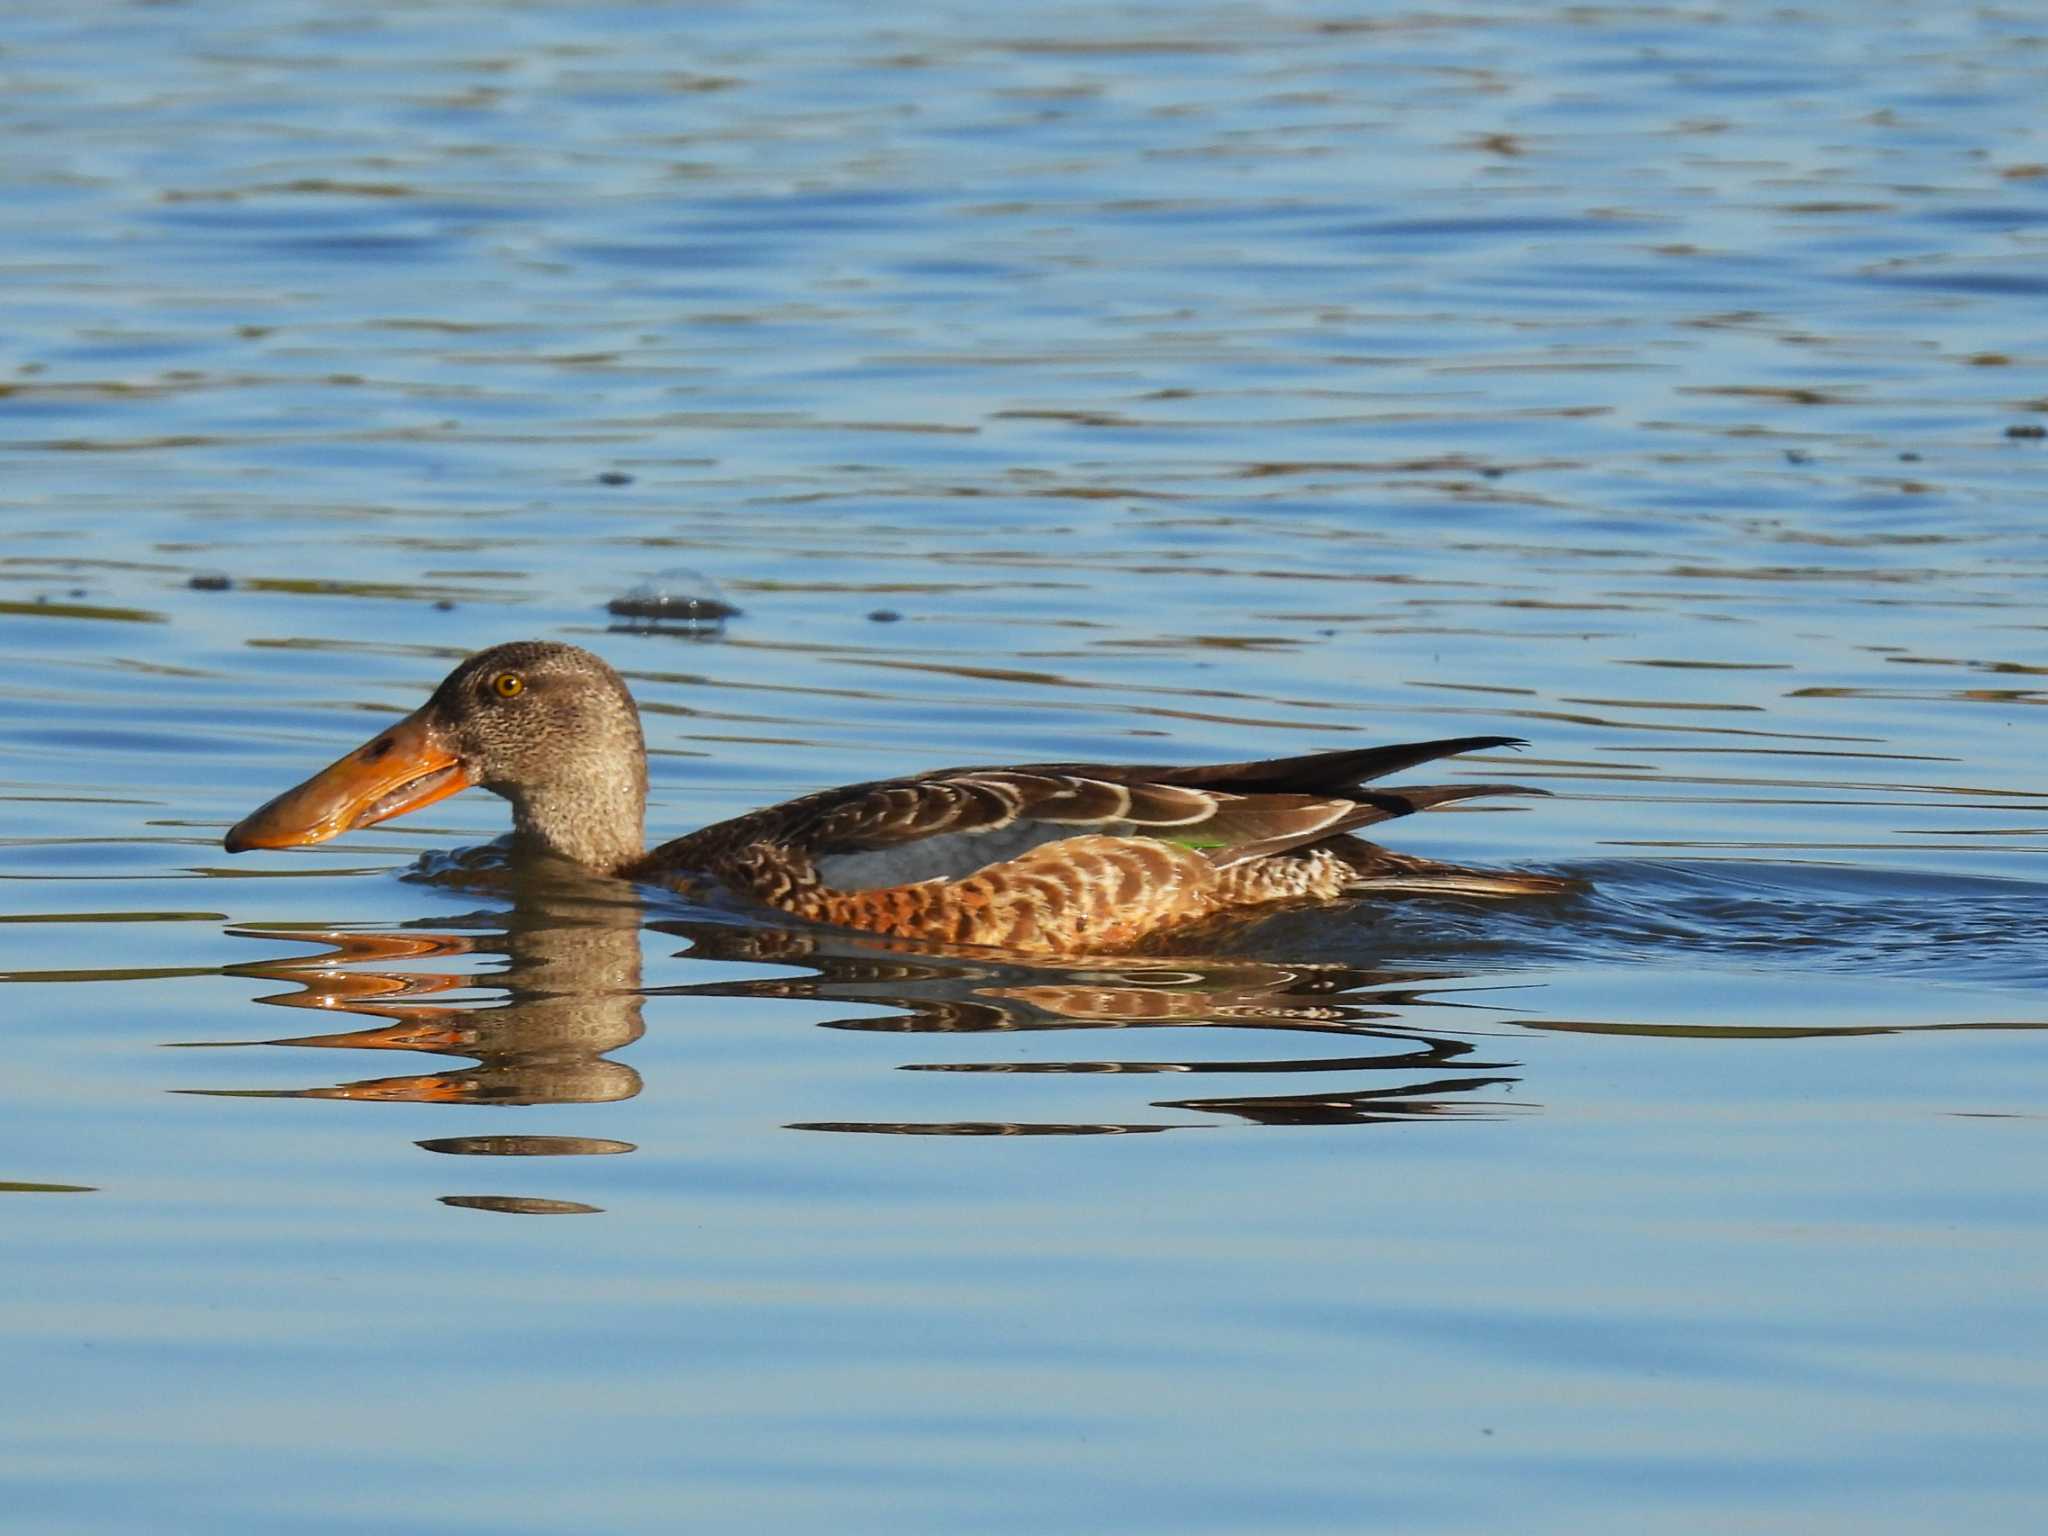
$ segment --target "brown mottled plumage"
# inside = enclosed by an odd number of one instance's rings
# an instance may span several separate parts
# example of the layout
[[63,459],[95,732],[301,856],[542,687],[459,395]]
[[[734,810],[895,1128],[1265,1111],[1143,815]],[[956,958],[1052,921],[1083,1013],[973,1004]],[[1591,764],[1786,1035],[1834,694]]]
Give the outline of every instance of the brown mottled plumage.
[[316,842],[411,811],[477,783],[511,800],[519,841],[617,877],[664,884],[708,877],[753,900],[804,918],[919,941],[1066,954],[1115,952],[1234,913],[1367,892],[1435,890],[1477,895],[1545,894],[1571,886],[1550,876],[1470,870],[1394,855],[1354,835],[1360,827],[1461,799],[1538,791],[1490,783],[1373,790],[1366,781],[1455,753],[1520,744],[1509,737],[1468,737],[1253,762],[1188,767],[1070,764],[958,768],[818,792],[741,816],[643,852],[646,765],[637,709],[620,677],[596,655],[561,643],[523,642],[487,649],[457,667],[418,711],[238,824],[224,839],[229,852]]

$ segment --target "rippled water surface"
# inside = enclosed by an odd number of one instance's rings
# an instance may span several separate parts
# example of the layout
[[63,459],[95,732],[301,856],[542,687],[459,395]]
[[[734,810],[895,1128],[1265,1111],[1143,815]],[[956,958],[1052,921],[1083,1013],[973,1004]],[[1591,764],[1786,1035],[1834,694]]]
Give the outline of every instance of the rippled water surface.
[[[2035,7],[1059,6],[1020,10],[441,3],[391,7],[24,5],[0,20],[7,196],[0,200],[0,796],[2,1496],[19,1531],[1824,1531],[2034,1530],[2048,1489],[2048,1205],[2041,1188],[2048,1025],[2048,445],[2048,24]],[[777,927],[602,880],[506,866],[503,803],[480,792],[312,850],[226,856],[226,826],[407,709],[467,650],[532,635],[600,649],[644,707],[662,836],[814,787],[960,761],[1237,759],[1424,736],[1514,733],[1532,745],[1448,769],[1548,788],[1393,825],[1398,849],[1580,877],[1583,895],[1503,905],[1416,899],[1273,917],[1205,952],[1058,968]],[[739,615],[696,629],[605,606],[629,593],[723,594]]]

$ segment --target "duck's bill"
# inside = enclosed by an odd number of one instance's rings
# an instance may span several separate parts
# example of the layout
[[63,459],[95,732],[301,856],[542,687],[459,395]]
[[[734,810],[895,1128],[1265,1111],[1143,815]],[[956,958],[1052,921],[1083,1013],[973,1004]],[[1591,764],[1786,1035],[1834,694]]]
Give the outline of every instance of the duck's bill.
[[473,771],[441,741],[439,733],[416,712],[296,787],[273,799],[232,828],[223,841],[228,852],[308,845],[413,812],[459,792],[475,782]]

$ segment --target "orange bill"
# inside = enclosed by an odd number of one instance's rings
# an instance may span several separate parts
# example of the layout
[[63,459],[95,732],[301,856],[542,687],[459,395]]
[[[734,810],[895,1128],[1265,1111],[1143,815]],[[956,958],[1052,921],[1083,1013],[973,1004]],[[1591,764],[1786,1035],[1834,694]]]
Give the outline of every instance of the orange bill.
[[440,732],[422,718],[421,710],[380,734],[307,781],[271,800],[231,829],[223,843],[228,852],[307,845],[418,810],[474,784],[473,772],[441,739]]

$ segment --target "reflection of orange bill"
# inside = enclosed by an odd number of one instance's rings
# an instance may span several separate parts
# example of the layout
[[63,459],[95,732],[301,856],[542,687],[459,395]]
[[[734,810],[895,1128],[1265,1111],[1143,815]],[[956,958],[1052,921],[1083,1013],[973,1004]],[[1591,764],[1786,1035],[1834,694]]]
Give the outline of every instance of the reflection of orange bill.
[[473,771],[440,741],[438,732],[423,720],[420,710],[299,785],[279,795],[236,825],[223,840],[228,852],[312,844],[418,810],[474,784]]

